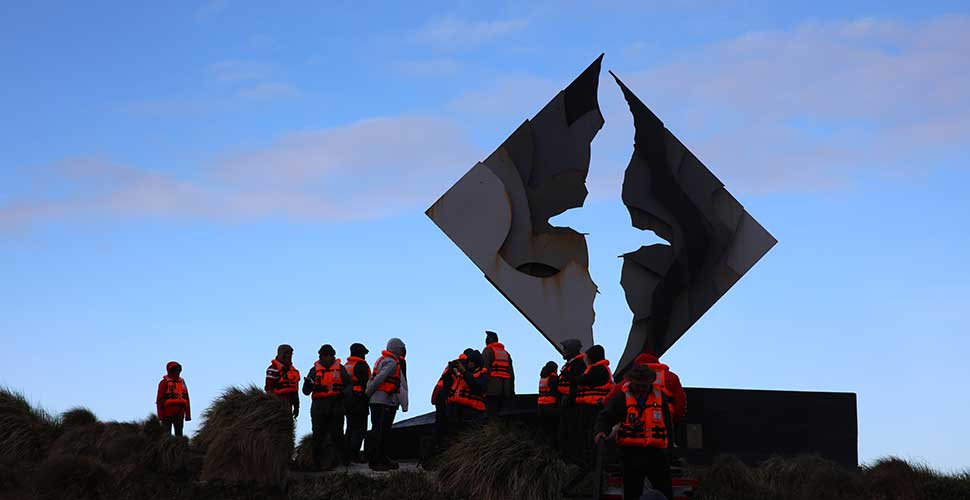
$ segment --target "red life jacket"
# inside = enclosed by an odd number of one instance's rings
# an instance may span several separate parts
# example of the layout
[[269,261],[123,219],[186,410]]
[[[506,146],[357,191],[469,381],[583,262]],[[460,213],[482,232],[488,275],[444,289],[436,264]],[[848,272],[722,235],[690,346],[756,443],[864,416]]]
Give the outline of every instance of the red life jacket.
[[540,378],[539,385],[539,396],[537,401],[539,406],[550,405],[556,405],[558,402],[558,393],[551,390],[550,387],[550,381],[553,379],[558,379],[558,374],[552,373],[546,377]]
[[343,381],[341,373],[341,363],[340,359],[335,359],[329,367],[324,367],[319,360],[314,363],[315,376],[313,390],[311,397],[313,399],[338,397],[342,395],[343,387]]
[[636,398],[629,389],[629,382],[625,382],[622,388],[625,395],[626,409],[626,418],[620,425],[618,430],[617,443],[621,446],[666,448],[668,439],[660,390],[655,388],[651,392],[646,399],[642,408],[639,407]]
[[357,363],[362,363],[367,366],[366,361],[362,358],[355,356],[349,356],[346,363],[344,365],[350,376],[353,388],[353,393],[358,396],[364,394],[367,380],[362,381],[357,378],[355,367]]
[[604,359],[587,366],[584,374],[588,374],[594,366],[603,366],[606,370],[608,375],[606,383],[595,387],[587,386],[581,386],[577,387],[577,393],[575,401],[581,404],[600,405],[605,397],[608,395],[613,386],[612,374],[609,368],[609,361]]
[[[437,382],[433,390],[432,397],[432,404],[437,406],[440,402],[440,394],[444,387],[444,376],[449,372],[451,363],[449,363],[445,368],[442,373]],[[467,359],[467,356],[463,353],[461,353],[456,361],[461,361]]]
[[176,380],[167,375],[162,378],[166,383],[166,388],[162,398],[162,406],[165,407],[176,405],[187,406],[188,402],[187,388],[184,380],[180,377]]
[[375,362],[372,374],[372,378],[377,376],[380,366],[385,358],[390,358],[395,360],[396,364],[394,372],[383,381],[376,389],[389,394],[395,394],[400,392],[401,380],[401,360],[399,356],[387,350],[383,350],[380,358]]
[[585,354],[579,354],[565,363],[562,367],[560,372],[559,379],[558,390],[559,394],[566,396],[570,394],[572,385],[568,379],[563,375],[569,371],[573,364],[578,363],[585,363]]
[[669,371],[669,366],[659,362],[657,363],[647,363],[646,366],[653,370],[657,375],[657,376],[654,382],[654,387],[660,390],[667,402],[669,412],[672,415],[674,411],[674,397],[671,391],[665,385],[666,375]]
[[489,375],[494,378],[511,379],[511,359],[503,344],[499,342],[494,342],[485,346],[485,349],[491,349],[494,354],[494,358],[490,367],[486,367],[489,371]]
[[274,358],[271,362],[271,366],[278,371],[279,375],[273,393],[277,395],[282,395],[294,393],[298,392],[298,385],[300,381],[300,376],[298,371],[292,364],[289,368],[285,368],[284,365]]
[[[463,376],[455,378],[452,387],[452,391],[446,402],[461,405],[479,411],[485,411],[485,399],[484,394],[474,394],[466,382]],[[478,369],[472,373],[475,375],[482,373],[487,373],[487,370],[482,369]]]

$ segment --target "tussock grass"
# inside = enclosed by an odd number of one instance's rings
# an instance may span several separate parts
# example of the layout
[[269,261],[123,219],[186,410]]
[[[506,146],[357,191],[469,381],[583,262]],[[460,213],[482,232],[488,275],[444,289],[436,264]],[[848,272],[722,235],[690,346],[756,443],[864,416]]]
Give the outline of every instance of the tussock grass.
[[294,465],[298,470],[309,471],[313,469],[312,435],[312,433],[303,436],[296,447],[294,453]]
[[71,500],[80,499],[89,500],[114,499],[112,492],[114,484],[109,469],[101,462],[93,458],[81,456],[55,455],[48,458],[40,464],[34,475],[34,498],[38,500]]
[[61,431],[59,420],[42,409],[33,407],[22,393],[0,386],[0,461],[13,464],[20,463],[34,463],[39,461],[45,456],[47,448]]
[[[396,472],[378,477],[369,477],[361,475],[338,473],[328,474],[322,478],[294,483],[289,489],[289,500],[461,500],[468,498],[445,490],[431,474],[426,472]],[[517,497],[505,496],[509,499]]]
[[60,420],[62,428],[65,430],[91,424],[97,423],[98,419],[94,413],[89,409],[84,407],[74,407],[60,414]]
[[556,452],[535,440],[532,435],[522,429],[504,424],[492,423],[482,428],[467,431],[441,454],[438,476],[444,488],[483,500],[515,498],[526,499],[559,499],[565,478],[566,467]]
[[232,387],[226,389],[202,415],[203,423],[195,437],[195,444],[205,450],[202,479],[280,485],[284,483],[294,448],[293,443],[295,427],[287,405],[279,398],[253,385],[243,389]]

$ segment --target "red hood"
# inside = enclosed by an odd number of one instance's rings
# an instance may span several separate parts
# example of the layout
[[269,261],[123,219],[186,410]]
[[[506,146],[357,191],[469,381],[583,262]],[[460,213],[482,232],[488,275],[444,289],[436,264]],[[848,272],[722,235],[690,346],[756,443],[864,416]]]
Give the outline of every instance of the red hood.
[[659,358],[654,354],[650,352],[643,352],[637,356],[634,361],[634,364],[648,364],[659,363]]
[[171,361],[167,363],[166,367],[166,371],[167,373],[171,373],[174,367],[179,367],[181,370],[181,366],[178,362],[174,361]]

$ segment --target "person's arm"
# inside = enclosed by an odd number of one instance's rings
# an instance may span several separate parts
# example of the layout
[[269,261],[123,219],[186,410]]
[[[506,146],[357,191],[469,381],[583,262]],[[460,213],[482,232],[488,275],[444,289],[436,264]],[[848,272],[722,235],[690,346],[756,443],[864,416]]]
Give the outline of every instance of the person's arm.
[[271,364],[266,371],[266,376],[264,388],[265,392],[270,393],[276,388],[278,384],[278,380],[280,376],[280,372]]
[[349,374],[346,370],[345,366],[341,365],[340,369],[342,384],[342,393],[345,399],[351,397],[353,393],[353,389],[352,380]]
[[558,393],[558,389],[559,381],[558,376],[550,376],[548,381],[549,389],[551,393],[556,394]]
[[354,367],[354,375],[357,379],[360,384],[366,387],[368,381],[370,377],[370,369],[366,362],[361,361],[357,363]]
[[409,407],[408,386],[407,380],[406,361],[402,360],[401,381],[400,389],[398,395],[400,405],[402,412],[407,412]]
[[483,362],[483,367],[488,370],[489,374],[492,370],[492,366],[494,361],[494,349],[487,347],[482,350]]
[[514,388],[515,383],[514,364],[513,364],[511,356],[509,356],[509,369],[511,389],[513,394],[515,393]]
[[686,400],[686,393],[682,386],[681,382],[678,376],[672,372],[668,371],[665,379],[665,383],[673,398],[673,418],[676,423],[686,416],[687,403]]
[[607,369],[602,366],[595,366],[590,369],[589,372],[579,376],[575,381],[577,384],[588,387],[597,387],[607,383],[609,379],[609,375]]
[[365,390],[365,393],[368,397],[373,395],[373,394],[377,389],[394,371],[396,369],[397,363],[393,358],[386,358],[378,367],[378,372],[368,383]]
[[187,386],[183,378],[183,384],[185,384],[185,396],[186,402],[184,414],[185,418],[185,421],[191,421],[191,416],[190,403],[189,392]]
[[316,373],[313,366],[311,369],[307,371],[307,374],[304,379],[302,389],[303,394],[308,396],[312,394],[314,383],[313,377],[312,375]]
[[464,372],[463,377],[472,394],[480,395],[486,393],[487,381],[487,374],[483,371],[479,371],[477,375],[468,370]]
[[156,404],[157,414],[161,419],[162,415],[163,401],[163,397],[165,392],[166,384],[164,379],[159,382],[156,398]]
[[608,435],[612,432],[612,428],[617,424],[623,420],[626,414],[626,402],[624,397],[614,397],[605,401],[603,409],[599,412],[594,426],[594,430],[597,437],[601,439],[599,434]]

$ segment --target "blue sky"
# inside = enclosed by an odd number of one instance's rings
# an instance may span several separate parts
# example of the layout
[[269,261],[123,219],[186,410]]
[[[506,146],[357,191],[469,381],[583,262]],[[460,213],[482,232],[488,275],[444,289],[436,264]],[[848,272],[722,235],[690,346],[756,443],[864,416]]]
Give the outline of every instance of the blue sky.
[[[350,343],[361,340],[376,354],[390,335],[408,342],[414,416],[429,409],[430,391],[444,362],[465,347],[481,345],[484,328],[499,331],[516,361],[520,392],[533,392],[538,368],[557,354],[422,213],[428,205],[599,55],[715,173],[780,243],[665,356],[688,386],[841,391],[858,392],[861,459],[896,454],[948,470],[969,467],[970,435],[960,431],[970,417],[967,323],[970,295],[966,230],[970,99],[970,14],[960,2],[814,2],[801,6],[771,2],[683,2],[536,2],[486,6],[479,2],[270,6],[230,2],[181,2],[157,5],[32,2],[0,6],[0,110],[0,330],[7,339],[0,380],[54,411],[85,404],[106,419],[138,419],[152,411],[155,385],[169,359],[182,361],[197,413],[225,386],[258,383],[279,342],[294,344],[297,367],[306,371],[321,343],[333,343],[343,357]],[[620,255],[655,239],[630,227],[618,185],[632,149],[632,125],[618,89],[604,78],[599,92],[606,125],[594,141],[587,204],[556,219],[590,235],[591,273],[599,286],[594,333],[613,359],[621,353],[631,317],[619,285]],[[309,432],[308,414],[299,420],[299,434]]]

